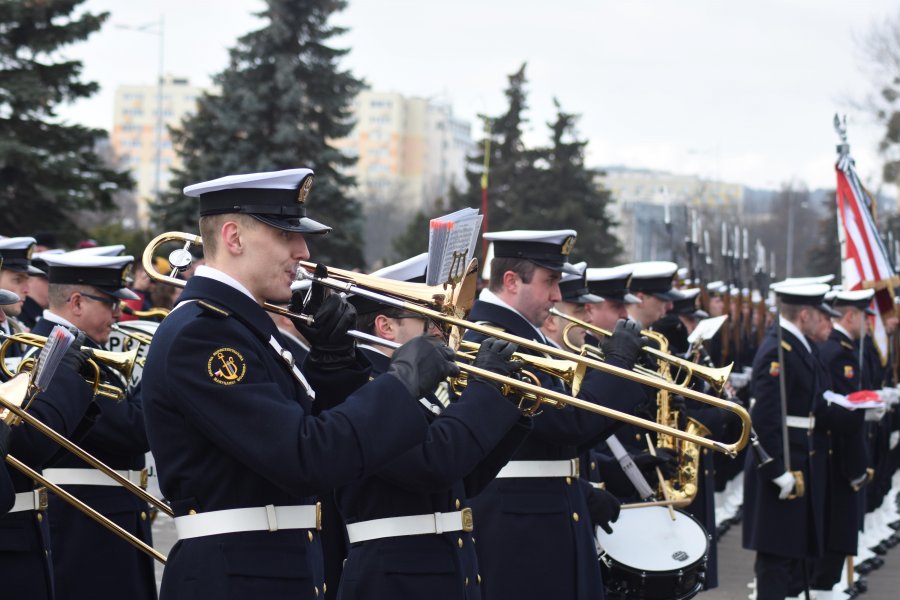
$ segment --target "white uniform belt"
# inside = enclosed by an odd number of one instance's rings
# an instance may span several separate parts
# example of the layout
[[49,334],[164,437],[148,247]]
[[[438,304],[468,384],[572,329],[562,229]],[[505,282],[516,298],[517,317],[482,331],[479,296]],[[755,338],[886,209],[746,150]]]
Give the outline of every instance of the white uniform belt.
[[469,532],[473,531],[473,520],[471,508],[466,508],[461,511],[446,513],[439,512],[428,514],[387,518],[377,519],[359,522],[346,525],[349,540],[350,544],[381,538],[417,535],[440,534],[447,532],[464,531]]
[[32,491],[19,493],[15,494],[15,502],[9,513],[29,511],[42,511],[46,509],[48,504],[46,488],[41,487]]
[[798,416],[788,415],[785,420],[787,427],[802,429],[813,429],[815,426],[815,416]]
[[[80,468],[48,468],[43,471],[43,476],[52,483],[60,485],[120,486],[120,484],[104,473],[96,469]],[[125,478],[135,485],[146,489],[148,473],[147,469],[137,470],[116,470],[116,473]]]
[[496,478],[533,478],[556,477],[578,477],[580,471],[578,458],[568,460],[536,461],[527,460],[523,461],[511,461],[505,465],[497,475]]
[[179,540],[214,535],[253,531],[273,531],[295,529],[321,529],[321,503],[315,505],[271,506],[231,509],[191,514],[174,518]]

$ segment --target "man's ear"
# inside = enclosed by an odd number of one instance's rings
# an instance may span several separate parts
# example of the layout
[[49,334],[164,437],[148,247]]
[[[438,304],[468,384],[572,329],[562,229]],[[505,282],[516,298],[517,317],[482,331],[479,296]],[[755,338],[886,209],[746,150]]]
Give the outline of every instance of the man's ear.
[[219,231],[220,241],[221,246],[227,249],[228,253],[234,256],[242,254],[243,250],[242,229],[240,223],[232,220],[228,220],[223,223]]
[[379,337],[389,340],[394,340],[396,336],[395,329],[395,321],[383,315],[380,314],[375,317],[374,326],[375,334]]
[[521,283],[521,278],[513,271],[505,271],[503,277],[503,287],[504,291],[511,293],[516,293],[518,290]]

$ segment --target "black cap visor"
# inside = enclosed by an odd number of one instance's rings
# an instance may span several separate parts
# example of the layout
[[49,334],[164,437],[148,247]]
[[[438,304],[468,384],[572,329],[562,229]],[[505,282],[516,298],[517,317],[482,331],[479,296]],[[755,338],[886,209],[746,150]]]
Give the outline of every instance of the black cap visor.
[[0,305],[10,305],[15,304],[20,301],[20,297],[18,295],[11,291],[3,289],[0,289]]
[[268,225],[282,230],[312,235],[321,234],[325,234],[331,231],[331,227],[320,223],[308,217],[291,217],[257,214],[251,214],[249,215]]
[[838,318],[842,316],[842,314],[831,307],[831,306],[824,302],[820,304],[814,305],[813,308],[816,308],[830,317],[836,317]]
[[576,304],[596,304],[604,301],[604,298],[595,295],[590,293],[583,293],[570,296],[563,296],[561,301]]
[[133,291],[127,288],[111,288],[96,286],[92,286],[106,294],[122,300],[140,300],[141,298]]
[[667,291],[656,291],[644,292],[655,297],[661,300],[669,302],[673,302],[682,299],[683,295],[676,290],[672,289]]
[[581,274],[579,270],[569,263],[536,259],[525,257],[523,258],[539,266],[555,272],[577,275]]

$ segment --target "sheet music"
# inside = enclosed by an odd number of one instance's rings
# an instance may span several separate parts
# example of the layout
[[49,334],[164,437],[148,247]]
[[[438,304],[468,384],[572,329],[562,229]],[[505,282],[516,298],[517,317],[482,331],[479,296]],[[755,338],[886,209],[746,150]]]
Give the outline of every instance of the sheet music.
[[466,208],[431,220],[429,230],[428,265],[426,279],[427,285],[437,285],[446,283],[451,276],[451,268],[454,264],[454,255],[464,255],[464,260],[455,268],[463,268],[473,258],[475,246],[483,218],[476,209]]
[[68,329],[57,324],[50,333],[44,346],[38,356],[33,381],[34,386],[39,390],[46,390],[49,385],[56,370],[60,363],[63,356],[76,338]]

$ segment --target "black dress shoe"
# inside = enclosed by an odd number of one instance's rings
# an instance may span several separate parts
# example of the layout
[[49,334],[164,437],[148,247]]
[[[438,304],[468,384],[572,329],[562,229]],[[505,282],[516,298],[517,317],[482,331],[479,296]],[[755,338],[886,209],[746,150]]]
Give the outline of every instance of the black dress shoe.
[[866,593],[868,590],[867,582],[861,579],[854,582],[853,587],[857,594],[858,595]]
[[880,569],[884,564],[884,559],[879,556],[876,556],[869,560],[871,560],[871,564],[873,568],[874,569]]
[[877,555],[882,556],[886,554],[887,553],[887,549],[883,543],[880,543],[870,548],[871,551],[876,553]]
[[856,565],[854,569],[856,573],[861,575],[865,575],[871,572],[873,568],[870,562],[866,560],[857,565]]

